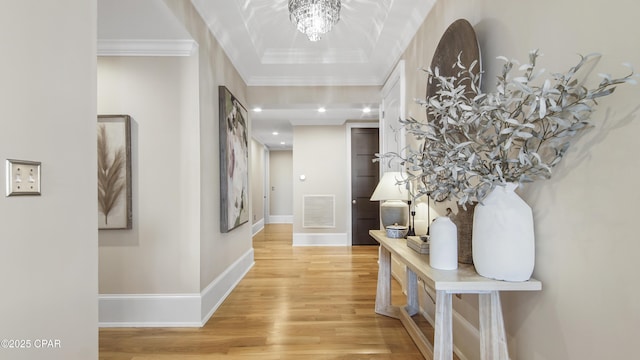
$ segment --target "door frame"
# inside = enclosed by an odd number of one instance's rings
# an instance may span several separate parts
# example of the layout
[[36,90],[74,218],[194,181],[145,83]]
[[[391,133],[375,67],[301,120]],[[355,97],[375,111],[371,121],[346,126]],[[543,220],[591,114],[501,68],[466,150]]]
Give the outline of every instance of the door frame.
[[265,225],[270,223],[270,203],[271,199],[270,194],[270,150],[264,145],[264,158],[263,191],[263,203],[264,223]]
[[[380,124],[380,153],[386,153],[392,151],[400,153],[404,153],[406,144],[406,132],[399,121],[399,119],[389,119],[385,117],[386,108],[385,99],[391,92],[396,84],[398,84],[398,91],[399,105],[398,114],[401,119],[406,119],[406,87],[405,64],[405,60],[400,60],[384,84],[380,94],[379,120]],[[391,131],[390,128],[400,129],[399,143],[390,143],[387,138]],[[387,170],[397,171],[401,171],[398,164],[395,167]],[[382,178],[384,167],[380,166],[380,178]]]
[[353,242],[352,215],[351,207],[352,209],[351,202],[353,198],[352,194],[351,157],[352,153],[351,148],[352,143],[351,140],[351,130],[354,128],[379,128],[379,121],[377,122],[355,123],[347,123],[346,139],[347,143],[347,167],[345,171],[347,175],[347,187],[348,205],[350,210],[347,213],[347,242],[350,247]]

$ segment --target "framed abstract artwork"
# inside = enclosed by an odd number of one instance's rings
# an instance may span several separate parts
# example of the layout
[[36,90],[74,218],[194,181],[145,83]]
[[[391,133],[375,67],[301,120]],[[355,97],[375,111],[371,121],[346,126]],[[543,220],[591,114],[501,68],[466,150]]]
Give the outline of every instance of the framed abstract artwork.
[[244,107],[225,86],[219,86],[219,119],[220,155],[220,196],[221,232],[226,233],[247,222],[249,218],[248,197],[248,113]]
[[98,217],[99,229],[132,229],[132,221],[131,140],[131,120],[129,115],[98,115],[97,138],[98,178]]

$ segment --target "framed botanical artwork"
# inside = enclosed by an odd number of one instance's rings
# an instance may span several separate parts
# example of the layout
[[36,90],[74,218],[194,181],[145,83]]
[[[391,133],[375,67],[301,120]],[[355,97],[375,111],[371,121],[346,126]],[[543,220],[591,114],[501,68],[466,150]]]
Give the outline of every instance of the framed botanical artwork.
[[98,178],[98,217],[99,229],[132,229],[132,221],[131,140],[131,118],[127,115],[98,115],[97,138]]
[[248,194],[248,113],[244,107],[225,86],[219,86],[219,112],[220,164],[221,232],[225,233],[247,222],[249,218]]

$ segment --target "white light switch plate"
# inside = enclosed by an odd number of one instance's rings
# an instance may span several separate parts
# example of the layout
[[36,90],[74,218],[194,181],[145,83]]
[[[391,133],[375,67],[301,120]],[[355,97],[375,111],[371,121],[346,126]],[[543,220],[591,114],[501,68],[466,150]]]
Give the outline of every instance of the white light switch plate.
[[40,195],[41,193],[40,187],[41,183],[40,172],[41,166],[40,162],[6,159],[6,196],[25,195]]

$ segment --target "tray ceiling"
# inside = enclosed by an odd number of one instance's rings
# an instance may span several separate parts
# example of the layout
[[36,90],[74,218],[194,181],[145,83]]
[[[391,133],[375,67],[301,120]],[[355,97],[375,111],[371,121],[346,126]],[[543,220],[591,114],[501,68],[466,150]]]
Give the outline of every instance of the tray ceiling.
[[342,0],[341,20],[319,42],[311,42],[295,29],[288,16],[288,0],[243,0],[231,1],[191,0],[219,41],[245,81],[249,86],[308,85],[334,86],[339,85],[382,85],[395,64],[431,8],[435,0]]
[[[311,42],[297,30],[288,17],[288,0],[191,0],[194,5],[248,86],[382,86],[436,0],[342,0],[341,20],[319,42]],[[163,0],[98,0],[98,55],[163,56],[188,55],[197,46],[183,26],[175,18]],[[341,125],[348,119],[365,120],[377,120],[378,110],[375,103],[317,104],[287,102],[286,104],[245,104],[252,116],[252,135],[271,149],[290,149],[292,145],[292,125]],[[251,112],[254,105],[261,105],[266,110],[258,113]],[[318,106],[327,107],[327,113],[317,113]],[[361,112],[363,107],[370,107],[372,111],[366,115]],[[275,131],[280,134],[276,137],[271,134]]]

